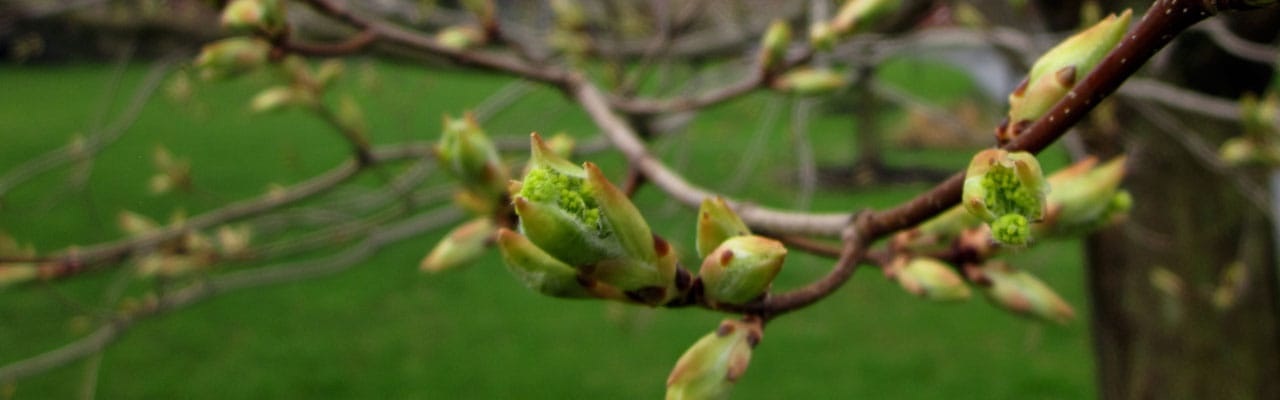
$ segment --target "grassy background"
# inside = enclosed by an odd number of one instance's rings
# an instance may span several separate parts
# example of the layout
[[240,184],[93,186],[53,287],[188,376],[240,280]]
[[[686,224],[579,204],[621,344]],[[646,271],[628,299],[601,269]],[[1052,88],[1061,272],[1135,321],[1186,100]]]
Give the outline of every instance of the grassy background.
[[[587,301],[565,301],[538,296],[518,286],[492,253],[470,267],[430,277],[417,272],[417,261],[439,237],[439,232],[405,241],[337,276],[230,294],[166,317],[142,322],[102,355],[96,391],[103,398],[661,398],[666,374],[686,347],[714,327],[723,316],[700,310],[653,310]],[[978,298],[960,305],[937,305],[911,298],[873,270],[864,270],[827,301],[772,323],[735,395],[739,399],[794,398],[1084,398],[1094,396],[1087,326],[1080,321],[1058,328],[1007,315]],[[192,104],[153,98],[131,130],[95,160],[92,182],[84,192],[67,192],[65,168],[13,191],[0,206],[0,229],[45,250],[117,238],[114,214],[127,208],[162,219],[178,208],[193,214],[214,208],[223,200],[260,195],[270,183],[295,183],[344,160],[346,146],[325,125],[297,111],[257,117],[246,112],[246,100],[274,78],[259,74],[223,84],[198,85]],[[52,67],[0,67],[0,171],[4,171],[89,129],[111,79],[110,66],[73,65]],[[761,164],[738,169],[768,94],[737,100],[696,117],[689,135],[663,140],[654,147],[696,183],[720,189],[737,174],[751,174],[753,183],[731,194],[779,207],[796,207],[788,179],[793,164],[784,123],[768,130]],[[367,113],[375,143],[435,139],[441,113],[458,114],[510,82],[507,78],[391,64],[353,64],[338,90],[354,94]],[[102,290],[121,273],[105,272],[50,285],[0,289],[0,363],[22,360],[87,333],[83,316],[109,306],[101,304]],[[530,131],[592,134],[589,120],[552,91],[539,90],[485,124],[492,135],[524,137]],[[1050,242],[1011,256],[1014,263],[1038,273],[1087,318],[1079,243]],[[970,87],[953,70],[910,62],[893,62],[884,69],[885,78],[924,97],[950,102],[968,95]],[[191,160],[200,194],[147,195],[151,151],[158,143]],[[656,231],[684,250],[692,247],[693,213],[646,187],[636,200]],[[810,208],[835,212],[891,205],[928,188],[918,184],[854,191],[821,190]],[[88,361],[6,386],[0,397],[71,398],[81,389]],[[849,117],[821,114],[810,123],[817,159],[836,164],[854,155]],[[930,165],[958,170],[968,161],[965,151],[925,150],[885,154],[890,163]],[[776,285],[794,288],[823,274],[832,262],[794,252]],[[617,177],[624,163],[615,153],[592,158]],[[122,87],[133,88],[146,70],[134,65],[125,72]],[[1047,164],[1061,165],[1066,157],[1056,150],[1044,157]],[[884,113],[886,124],[901,118],[896,113]],[[135,284],[131,294],[141,293],[147,285]]]

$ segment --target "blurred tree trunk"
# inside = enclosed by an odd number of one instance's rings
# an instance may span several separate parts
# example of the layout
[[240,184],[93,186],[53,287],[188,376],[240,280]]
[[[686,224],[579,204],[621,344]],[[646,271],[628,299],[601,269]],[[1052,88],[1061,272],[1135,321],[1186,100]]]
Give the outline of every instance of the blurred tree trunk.
[[[1118,138],[1123,138],[1128,155],[1129,173],[1126,183],[1135,200],[1129,223],[1098,233],[1088,238],[1088,285],[1091,295],[1093,340],[1096,357],[1100,399],[1280,399],[1280,292],[1277,288],[1277,267],[1272,224],[1256,205],[1242,196],[1232,179],[1210,169],[1174,135],[1197,135],[1214,152],[1223,139],[1239,134],[1239,126],[1175,112],[1182,132],[1167,132],[1127,110],[1117,113],[1121,128],[1110,140],[1096,132],[1088,140],[1093,152],[1107,156],[1118,151]],[[1235,98],[1246,92],[1262,92],[1274,73],[1269,66],[1250,63],[1225,53],[1201,34],[1189,33],[1169,50],[1160,75],[1173,83],[1216,96]],[[1275,40],[1280,21],[1274,13],[1231,15],[1230,24],[1242,38],[1262,42]],[[1223,282],[1233,265],[1242,265],[1243,278],[1236,286]],[[1247,178],[1267,190],[1260,173]],[[1215,304],[1215,289],[1225,289]]]

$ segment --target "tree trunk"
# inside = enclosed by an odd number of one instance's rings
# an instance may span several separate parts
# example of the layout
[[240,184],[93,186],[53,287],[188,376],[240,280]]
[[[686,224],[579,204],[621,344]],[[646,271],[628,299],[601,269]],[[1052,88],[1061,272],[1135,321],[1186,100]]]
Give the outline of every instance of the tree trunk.
[[[1261,209],[1240,194],[1238,182],[1207,166],[1203,150],[1199,159],[1177,135],[1195,135],[1213,155],[1224,138],[1240,134],[1239,124],[1211,121],[1182,113],[1168,113],[1181,120],[1173,124],[1180,132],[1163,131],[1158,124],[1136,118],[1121,118],[1129,169],[1126,186],[1133,194],[1134,206],[1129,223],[1095,234],[1088,239],[1088,285],[1091,296],[1093,335],[1101,399],[1280,399],[1280,292],[1277,288],[1277,268],[1272,225]],[[1170,50],[1165,77],[1175,83],[1214,95],[1235,98],[1247,91],[1261,92],[1273,73],[1269,67],[1246,62],[1227,55],[1204,38],[1191,33]],[[1275,39],[1278,18],[1264,23],[1231,24],[1254,29],[1237,31],[1242,37],[1264,42]],[[1246,179],[1264,191],[1267,186],[1256,172]],[[1236,284],[1225,278],[1232,270],[1244,273]],[[1241,14],[1255,20],[1259,15]]]

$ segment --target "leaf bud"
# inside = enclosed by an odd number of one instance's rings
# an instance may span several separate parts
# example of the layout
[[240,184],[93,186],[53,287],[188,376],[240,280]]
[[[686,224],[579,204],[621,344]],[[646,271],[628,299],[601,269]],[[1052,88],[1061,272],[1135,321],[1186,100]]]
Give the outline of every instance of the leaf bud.
[[193,64],[200,72],[202,79],[208,80],[233,77],[255,69],[267,61],[270,45],[264,41],[255,38],[241,37],[232,37],[205,45]]
[[716,303],[733,304],[743,304],[762,296],[768,289],[781,268],[788,250],[780,242],[755,235],[731,237],[725,241],[705,258],[699,271],[699,277],[702,281],[706,298]]
[[436,273],[469,263],[481,256],[496,231],[496,226],[490,218],[482,217],[472,220],[457,227],[448,233],[429,253],[420,263],[420,270],[425,272]]
[[667,380],[666,400],[719,400],[728,399],[734,384],[738,381],[749,365],[753,349],[762,338],[762,326],[758,319],[752,319],[747,321],[723,320],[717,330],[701,338],[680,357]]
[[864,29],[866,26],[895,11],[901,5],[901,0],[849,0],[841,7],[832,21],[831,26],[834,31],[841,35],[848,35]]
[[830,94],[844,88],[848,83],[846,76],[842,73],[827,69],[803,68],[797,68],[777,78],[772,85],[775,90],[806,96]]
[[1070,306],[1048,286],[1028,272],[1014,269],[1002,261],[993,261],[986,264],[981,270],[981,274],[990,284],[983,290],[991,302],[1016,314],[1032,317],[1063,324],[1074,318],[1074,312]]
[[750,235],[750,230],[735,212],[731,209],[723,198],[718,196],[713,198],[707,198],[702,201],[699,211],[697,230],[696,245],[699,257],[707,257],[723,242],[730,237]]
[[221,17],[221,23],[223,27],[234,31],[245,32],[257,30],[271,34],[282,32],[285,24],[285,6],[282,0],[232,0],[223,10]]
[[886,267],[885,274],[895,281],[907,292],[925,299],[937,301],[958,301],[967,300],[970,296],[970,291],[964,280],[951,267],[939,260],[927,257],[916,257],[909,260],[905,257],[900,257]]
[[443,169],[460,181],[462,185],[479,197],[495,199],[501,196],[505,191],[509,177],[507,167],[501,160],[495,147],[476,121],[473,115],[468,113],[464,118],[454,119],[445,116],[441,137],[435,149],[438,162]]
[[787,53],[791,39],[791,32],[790,27],[785,20],[778,19],[773,21],[763,37],[761,45],[761,50],[759,63],[762,70],[767,71],[772,71],[777,70],[786,59]]

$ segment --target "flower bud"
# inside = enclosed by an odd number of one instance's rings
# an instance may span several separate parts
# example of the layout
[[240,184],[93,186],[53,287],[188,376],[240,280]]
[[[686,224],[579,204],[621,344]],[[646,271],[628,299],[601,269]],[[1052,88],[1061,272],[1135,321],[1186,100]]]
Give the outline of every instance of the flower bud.
[[495,199],[504,194],[508,179],[508,169],[501,160],[495,147],[471,114],[467,114],[463,119],[452,119],[445,117],[442,135],[435,149],[438,161],[442,169],[446,170],[468,189],[480,197]]
[[699,271],[699,277],[703,283],[705,297],[715,303],[736,304],[744,304],[759,297],[767,291],[772,281],[782,267],[787,251],[780,242],[759,236],[735,236],[726,240],[705,258]]
[[195,67],[200,70],[201,78],[207,80],[232,77],[253,70],[266,62],[270,48],[269,44],[256,38],[238,37],[233,37],[214,42],[205,46],[194,62]]
[[1071,307],[1044,283],[1027,272],[1013,269],[1002,261],[992,261],[981,269],[982,274],[991,285],[983,289],[989,299],[997,305],[1017,314],[1038,318],[1063,324],[1074,318],[1074,312]]
[[674,295],[675,262],[661,262],[658,249],[666,244],[652,235],[646,222],[624,193],[607,180],[594,164],[588,163],[578,167],[557,156],[538,135],[533,134],[532,167],[523,181],[513,186],[517,191],[513,197],[514,208],[520,219],[520,230],[533,243],[555,258],[582,271],[590,277],[631,293],[646,292],[661,292],[661,296],[642,295],[645,303],[656,304]]
[[697,232],[696,245],[699,257],[707,257],[729,237],[751,235],[750,230],[740,218],[728,205],[722,197],[705,198],[700,206]]
[[997,137],[1001,143],[1011,140],[1020,134],[1024,127],[1040,117],[1062,98],[1077,82],[1090,73],[1112,48],[1116,46],[1126,32],[1132,15],[1130,9],[1117,16],[1113,14],[1093,26],[1067,39],[1042,56],[1032,67],[1027,78],[1009,97],[1010,109],[1007,120],[997,132]]
[[847,35],[863,29],[871,23],[894,11],[899,7],[901,0],[848,0],[838,11],[831,24],[832,29],[840,35]]
[[903,257],[896,260],[885,269],[885,274],[896,281],[905,291],[919,297],[936,301],[956,301],[967,300],[970,296],[970,290],[961,277],[955,270],[941,261],[932,258],[924,257],[912,258],[909,262]]
[[774,20],[763,37],[761,45],[761,50],[759,63],[762,70],[767,71],[772,71],[778,69],[782,63],[786,61],[786,57],[791,38],[791,32],[790,27],[785,20]]
[[485,40],[484,32],[472,25],[463,25],[446,28],[436,34],[435,39],[440,45],[457,50],[467,50],[484,44]]
[[1028,152],[1010,153],[1001,149],[987,149],[975,155],[966,172],[962,203],[971,214],[992,224],[993,237],[997,240],[1007,239],[1009,244],[1025,244],[1029,238],[1028,222],[1043,219],[1046,205],[1045,198],[1049,188],[1036,158]]
[[285,23],[285,8],[283,2],[279,0],[233,0],[224,8],[221,18],[221,23],[225,28],[235,31],[244,32],[256,30],[269,33],[277,33],[283,30]]
[[451,231],[440,241],[420,263],[420,270],[425,272],[436,273],[471,262],[482,255],[492,237],[496,231],[496,226],[490,218],[480,217],[461,225]]
[[773,83],[773,89],[805,96],[830,94],[846,86],[848,82],[844,74],[827,69],[798,68],[777,78]]
[[728,399],[734,385],[749,366],[752,350],[762,338],[762,327],[758,320],[753,319],[749,321],[723,320],[716,331],[701,338],[680,357],[668,378],[666,400],[691,400]]
[[497,243],[509,271],[518,278],[525,287],[549,296],[567,298],[585,298],[594,296],[582,283],[577,270],[543,251],[524,236],[505,228],[499,228],[497,235]]

